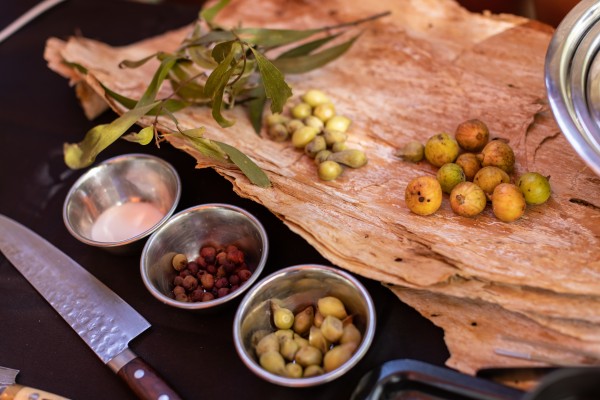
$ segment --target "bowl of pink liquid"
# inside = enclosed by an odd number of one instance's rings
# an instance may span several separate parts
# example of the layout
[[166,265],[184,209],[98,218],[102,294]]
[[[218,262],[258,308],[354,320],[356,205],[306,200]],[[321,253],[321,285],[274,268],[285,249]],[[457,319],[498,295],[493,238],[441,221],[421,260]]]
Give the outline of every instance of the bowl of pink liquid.
[[172,165],[160,158],[144,154],[126,154],[109,159],[95,166],[82,175],[74,184],[66,196],[63,208],[63,220],[70,233],[81,242],[119,254],[131,253],[143,247],[143,241],[155,231],[172,216],[178,204],[181,192],[180,178]]

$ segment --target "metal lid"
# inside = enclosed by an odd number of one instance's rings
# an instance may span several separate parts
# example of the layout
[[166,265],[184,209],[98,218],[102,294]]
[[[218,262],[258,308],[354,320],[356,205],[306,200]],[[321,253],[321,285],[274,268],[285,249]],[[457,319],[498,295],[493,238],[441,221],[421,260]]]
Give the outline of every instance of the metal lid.
[[545,62],[545,80],[550,104],[555,118],[562,132],[582,159],[596,174],[600,175],[600,56],[600,3],[596,0],[581,0],[562,21],[555,32],[548,49]]

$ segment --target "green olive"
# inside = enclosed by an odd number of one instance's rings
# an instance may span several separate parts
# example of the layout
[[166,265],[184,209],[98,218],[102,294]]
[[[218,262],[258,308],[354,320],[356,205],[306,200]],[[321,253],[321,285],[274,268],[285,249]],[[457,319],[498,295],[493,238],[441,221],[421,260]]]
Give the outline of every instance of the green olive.
[[315,128],[317,129],[319,133],[324,130],[324,123],[320,119],[312,115],[307,117],[303,120],[303,122],[306,126],[310,126]]
[[314,310],[313,306],[309,306],[304,309],[295,315],[293,328],[294,332],[299,335],[303,335],[308,332],[313,324],[314,316]]
[[348,344],[341,344],[334,347],[325,354],[323,358],[323,368],[325,372],[329,372],[334,370],[338,368],[346,362],[351,358],[355,350],[352,344],[346,343]]
[[345,132],[327,129],[324,132],[324,136],[327,146],[331,147],[332,146],[336,143],[340,142],[344,142],[346,141],[348,136]]
[[318,349],[310,345],[300,348],[295,355],[295,361],[302,366],[306,368],[310,365],[321,365],[323,357],[323,353]]
[[343,331],[343,325],[341,320],[331,315],[327,315],[324,319],[320,329],[324,337],[330,342],[336,342],[342,337]]
[[302,100],[306,103],[313,107],[315,107],[321,104],[327,103],[331,102],[329,98],[323,91],[316,89],[310,89],[302,96]]
[[291,113],[294,118],[299,119],[303,119],[311,115],[312,113],[312,108],[309,104],[305,103],[300,103],[298,104],[292,108]]
[[260,365],[267,371],[275,374],[282,375],[285,373],[285,361],[282,355],[277,351],[268,351],[260,356],[259,361]]
[[289,134],[292,134],[297,130],[305,126],[305,125],[301,120],[297,119],[292,119],[286,124]]
[[332,153],[328,158],[328,160],[335,161],[339,163],[343,164],[352,168],[359,168],[365,165],[368,161],[367,157],[363,151],[355,149],[350,149]]
[[336,114],[335,108],[333,104],[331,103],[324,103],[316,106],[313,110],[313,115],[321,120],[321,121],[326,122]]
[[306,367],[304,371],[303,377],[311,377],[320,375],[324,374],[324,371],[322,367],[317,365],[311,365],[307,367]]
[[345,132],[347,131],[351,123],[350,119],[344,116],[340,115],[335,115],[328,120],[325,125],[325,128],[331,130],[335,130]]
[[318,153],[324,150],[326,150],[326,145],[324,137],[322,135],[318,135],[304,147],[304,152],[311,158],[315,158]]
[[268,352],[273,351],[279,352],[280,345],[278,337],[274,333],[270,333],[262,338],[257,344],[255,348],[256,353],[259,357],[264,354]]
[[280,329],[289,329],[293,326],[294,320],[294,315],[291,310],[281,307],[275,307],[273,315],[273,321],[275,326]]
[[311,141],[316,137],[319,132],[317,128],[306,126],[304,126],[295,131],[292,135],[292,144],[297,148],[303,148]]
[[303,374],[303,370],[302,366],[296,363],[287,363],[285,366],[285,376],[292,378],[301,378]]
[[334,153],[343,152],[341,151],[348,150],[348,146],[346,142],[336,142],[338,143],[334,143],[331,147],[331,151]]
[[273,141],[280,142],[286,141],[289,137],[289,132],[287,127],[283,124],[273,124],[268,127],[268,135]]
[[317,306],[319,313],[325,317],[331,315],[341,320],[347,317],[347,313],[345,307],[343,303],[339,298],[332,296],[321,297],[317,302]]
[[268,126],[270,126],[278,124],[286,124],[289,120],[290,118],[281,114],[277,113],[273,114],[268,115],[266,121]]
[[[325,181],[330,181],[335,179],[341,175],[343,171],[343,167],[338,163],[330,160],[325,161],[320,163],[318,167],[318,172],[319,178]],[[334,154],[336,153],[331,153]]]

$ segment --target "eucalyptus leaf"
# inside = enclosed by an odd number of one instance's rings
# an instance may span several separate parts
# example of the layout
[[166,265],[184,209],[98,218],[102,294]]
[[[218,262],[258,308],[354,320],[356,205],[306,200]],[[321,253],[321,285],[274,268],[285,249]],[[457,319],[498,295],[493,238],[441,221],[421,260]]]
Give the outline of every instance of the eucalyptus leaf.
[[259,167],[246,155],[234,147],[225,143],[215,141],[219,146],[248,178],[252,183],[263,188],[271,187],[271,183],[265,172]]
[[210,26],[213,20],[220,11],[229,4],[230,0],[220,0],[211,7],[203,9],[199,14],[199,18],[207,22]]
[[122,136],[122,138],[128,141],[138,143],[142,145],[146,145],[150,143],[154,137],[154,126],[149,126],[144,128],[137,133],[132,133]]
[[230,40],[232,41],[227,41],[216,44],[213,49],[211,53],[212,58],[218,63],[223,62],[232,51],[232,47],[235,42],[234,40]]
[[290,58],[307,55],[326,44],[332,40],[340,36],[343,33],[338,33],[336,34],[330,35],[301,45],[293,48],[285,52],[280,54],[276,59]]
[[292,96],[292,91],[285,81],[284,76],[265,56],[254,48],[250,48],[256,59],[267,98],[271,99],[271,111],[274,113],[281,113],[288,98]]
[[72,169],[78,169],[86,167],[92,164],[99,153],[110,145],[120,137],[143,116],[160,102],[155,102],[130,110],[126,112],[109,124],[104,124],[98,125],[87,132],[82,142],[71,144],[66,143],[64,146],[64,159],[67,166]]
[[151,60],[157,57],[159,53],[155,53],[139,60],[124,60],[119,63],[119,67],[122,68],[137,68],[143,65],[150,60]]
[[223,97],[225,89],[233,72],[234,67],[229,67],[234,58],[235,48],[237,46],[232,46],[228,55],[213,71],[209,76],[205,84],[205,96],[211,97],[212,103],[212,117],[223,127],[227,127],[232,125],[236,122],[233,120],[228,120],[221,114],[223,103]]
[[271,49],[282,46],[305,39],[322,31],[322,29],[294,30],[281,29],[253,28],[240,28],[232,30],[238,37],[244,41],[267,49]]
[[178,57],[176,56],[169,56],[162,60],[160,65],[156,71],[150,83],[143,94],[138,103],[139,106],[143,106],[151,102],[153,102],[164,80],[173,66],[177,63]]
[[180,133],[173,133],[171,134],[185,139],[188,144],[189,144],[202,154],[203,156],[223,162],[228,162],[228,157],[227,155],[216,142],[210,140],[197,135],[199,134],[193,130],[195,132],[183,131]]
[[279,58],[273,61],[273,64],[284,73],[289,74],[298,74],[307,72],[319,68],[336,59],[346,52],[353,44],[358,39],[359,35],[358,35],[345,42],[336,46],[331,47],[317,53],[295,57]]
[[[175,112],[185,108],[189,106],[189,103],[178,99],[168,99],[164,100],[154,108],[145,115],[152,115],[165,114],[166,111]],[[121,104],[125,107],[129,109],[133,109],[138,102],[138,100],[132,99],[115,92],[103,85],[101,86],[105,91],[107,95],[115,100]]]
[[252,97],[247,103],[248,110],[251,123],[254,129],[255,133],[259,134],[261,132],[263,119],[264,108],[267,100],[264,88],[262,85],[260,85],[249,93]]

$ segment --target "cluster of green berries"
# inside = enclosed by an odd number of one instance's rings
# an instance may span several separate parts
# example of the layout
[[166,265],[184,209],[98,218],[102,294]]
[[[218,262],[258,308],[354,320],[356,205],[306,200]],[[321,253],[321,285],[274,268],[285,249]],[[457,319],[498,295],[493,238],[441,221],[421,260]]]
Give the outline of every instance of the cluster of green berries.
[[294,147],[300,150],[315,161],[320,179],[327,181],[334,180],[342,174],[344,167],[359,168],[367,164],[367,157],[363,151],[356,149],[351,149],[347,147],[348,130],[352,121],[347,117],[336,113],[335,107],[328,95],[318,89],[312,89],[301,95],[301,102],[289,108],[285,114],[272,114],[267,117],[267,133],[271,139],[280,142],[290,140]]

